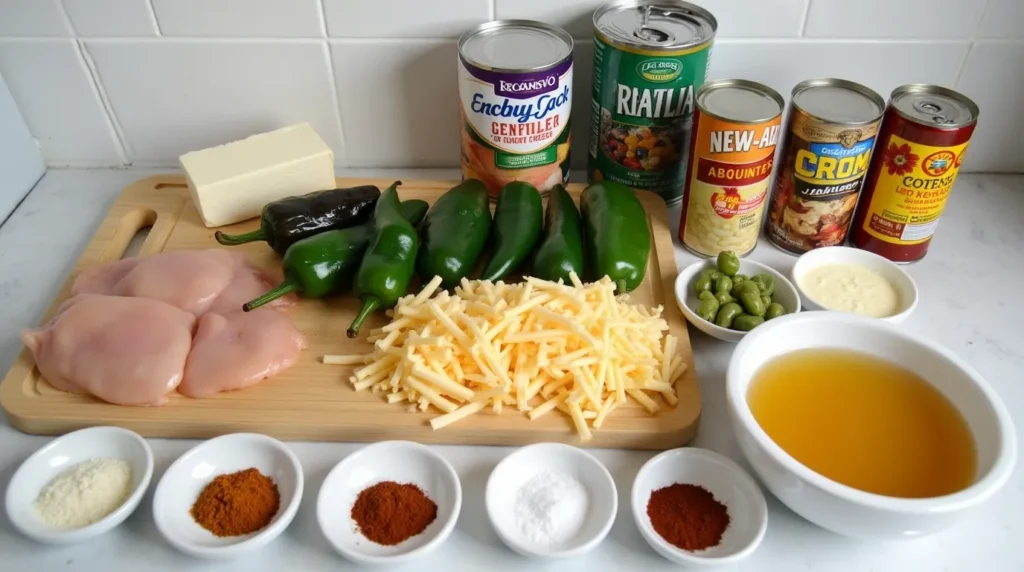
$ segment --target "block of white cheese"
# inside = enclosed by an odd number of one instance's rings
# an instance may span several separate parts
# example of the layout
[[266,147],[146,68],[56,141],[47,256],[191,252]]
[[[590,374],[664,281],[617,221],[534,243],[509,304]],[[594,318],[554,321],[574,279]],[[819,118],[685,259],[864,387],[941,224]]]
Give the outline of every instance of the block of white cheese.
[[335,187],[333,152],[308,123],[302,123],[212,148],[186,153],[179,158],[194,203],[206,227],[218,227],[257,217],[267,203],[287,197]]

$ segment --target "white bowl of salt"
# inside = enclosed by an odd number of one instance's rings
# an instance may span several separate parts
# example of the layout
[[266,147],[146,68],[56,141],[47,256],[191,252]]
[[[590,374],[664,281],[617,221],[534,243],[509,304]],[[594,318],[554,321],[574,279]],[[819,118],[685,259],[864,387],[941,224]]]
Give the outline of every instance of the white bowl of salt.
[[118,526],[137,508],[152,478],[154,464],[152,451],[144,439],[132,431],[115,427],[94,427],[70,433],[51,441],[24,461],[10,481],[6,495],[6,510],[13,525],[25,535],[41,542],[56,544],[71,544],[94,538]]
[[490,474],[486,490],[486,509],[491,522],[498,535],[509,548],[527,557],[558,558],[577,556],[594,548],[606,537],[612,526],[618,506],[615,483],[607,469],[593,456],[575,447],[557,443],[542,443],[521,448],[501,461]]

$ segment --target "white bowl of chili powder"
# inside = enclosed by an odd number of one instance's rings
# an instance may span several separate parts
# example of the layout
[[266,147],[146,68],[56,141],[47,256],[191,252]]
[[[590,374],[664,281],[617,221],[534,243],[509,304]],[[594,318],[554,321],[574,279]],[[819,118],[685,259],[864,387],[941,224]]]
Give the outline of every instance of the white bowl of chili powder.
[[680,448],[663,452],[650,460],[642,467],[634,481],[631,496],[632,510],[635,522],[643,537],[656,552],[678,564],[691,567],[706,567],[732,565],[752,554],[764,537],[768,518],[766,501],[756,482],[735,462],[715,452],[696,448]]
[[426,446],[406,441],[386,441],[364,447],[339,462],[329,473],[321,487],[317,503],[317,519],[324,535],[339,554],[351,561],[362,564],[396,564],[424,555],[444,542],[454,529],[462,504],[461,484],[453,467],[440,455]]

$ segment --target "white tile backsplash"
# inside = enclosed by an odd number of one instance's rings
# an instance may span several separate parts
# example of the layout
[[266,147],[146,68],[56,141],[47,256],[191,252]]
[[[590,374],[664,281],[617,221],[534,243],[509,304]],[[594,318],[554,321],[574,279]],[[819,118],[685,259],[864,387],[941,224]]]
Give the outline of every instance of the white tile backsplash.
[[165,36],[238,37],[319,37],[323,35],[321,8],[318,0],[151,0],[162,32]]
[[332,37],[365,38],[456,38],[467,29],[490,19],[490,0],[388,0],[384,3],[364,0],[323,0],[328,34]]
[[868,38],[892,38],[897,39],[924,38],[947,39],[972,37],[980,19],[985,2],[978,0],[811,0],[805,31],[806,36],[813,37]]
[[340,158],[343,152],[326,45],[316,40],[294,40],[283,42],[256,40],[117,40],[85,40],[85,46],[92,59],[125,139],[126,152],[132,162],[143,164],[174,165],[181,154],[307,120]]
[[61,7],[60,0],[0,0],[0,36],[35,37],[67,37],[72,35]]
[[5,79],[12,95],[32,133],[49,165],[97,166],[121,165],[124,161],[118,143],[75,41],[70,39],[0,39],[0,73]]
[[152,9],[148,0],[63,0],[63,5],[78,36],[83,37],[138,36],[157,36],[158,32]]
[[[458,166],[458,116],[455,75],[455,39],[465,30],[493,18],[530,18],[565,27],[577,40],[572,165],[586,166],[592,69],[592,13],[602,0],[232,0],[0,0],[0,71],[12,70],[8,82],[50,164],[120,165],[129,162],[174,166],[178,154],[296,121],[309,120],[334,149],[339,166]],[[1024,0],[693,0],[714,14],[720,23],[710,70],[711,77],[742,77],[766,82],[787,95],[795,83],[811,77],[838,76],[865,83],[885,97],[898,85],[917,81],[955,86],[978,99],[983,114],[965,170],[1024,171],[1024,154],[1015,134],[1024,130],[1024,65]]]

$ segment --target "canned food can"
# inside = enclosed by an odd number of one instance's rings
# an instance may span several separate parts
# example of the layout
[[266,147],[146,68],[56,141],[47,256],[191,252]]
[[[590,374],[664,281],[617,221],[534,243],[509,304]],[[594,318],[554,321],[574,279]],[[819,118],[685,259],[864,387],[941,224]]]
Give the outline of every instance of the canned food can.
[[556,184],[564,184],[568,182],[573,70],[573,39],[564,30],[544,23],[526,20],[499,20],[482,24],[464,33],[458,41],[458,75],[461,118],[461,158],[463,179],[478,179],[484,182],[493,199],[509,181],[526,181],[545,193]]
[[815,79],[800,83],[793,89],[780,169],[777,174],[768,208],[766,235],[771,242],[784,251],[801,254],[815,248],[842,244],[845,240],[869,165],[886,102],[874,91],[860,84],[840,79]]
[[588,178],[591,183],[609,179],[638,189],[656,192],[670,205],[681,200],[686,177],[688,150],[691,134],[695,90],[704,84],[718,22],[710,12],[690,3],[674,0],[620,0],[597,9],[594,14],[594,62]]
[[854,218],[850,241],[853,246],[875,253],[899,263],[915,262],[926,255],[958,173],[966,150],[977,123],[979,108],[972,100],[954,90],[932,85],[914,84],[900,87],[892,92],[879,139],[879,148],[873,159],[868,173],[863,197]]
[[722,250],[731,250],[741,257],[755,249],[762,225],[762,219],[785,102],[782,96],[768,86],[748,80],[729,79],[708,82],[697,91],[688,175],[685,186],[680,224],[680,239],[687,249],[702,257],[716,256]]

